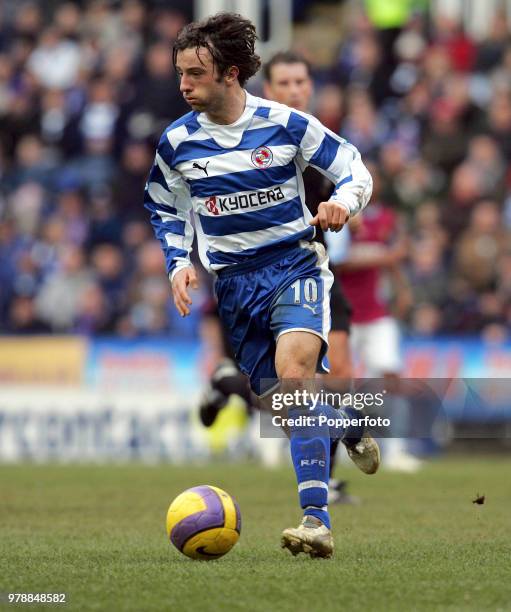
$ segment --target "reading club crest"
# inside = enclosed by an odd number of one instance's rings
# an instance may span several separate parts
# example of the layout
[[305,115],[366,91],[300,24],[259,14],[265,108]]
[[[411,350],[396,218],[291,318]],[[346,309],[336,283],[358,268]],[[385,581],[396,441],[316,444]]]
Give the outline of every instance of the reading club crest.
[[219,211],[217,207],[216,196],[211,196],[205,201],[205,205],[209,212],[213,214],[214,215],[219,215]]
[[252,152],[251,159],[253,164],[258,168],[264,169],[270,166],[273,160],[273,156],[272,152],[267,146],[262,146],[257,148]]

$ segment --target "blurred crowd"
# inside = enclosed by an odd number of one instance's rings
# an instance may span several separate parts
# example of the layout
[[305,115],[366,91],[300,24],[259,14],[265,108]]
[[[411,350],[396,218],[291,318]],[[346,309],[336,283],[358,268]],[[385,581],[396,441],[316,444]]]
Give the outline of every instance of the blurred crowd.
[[[148,214],[143,207],[143,189],[159,135],[168,124],[189,110],[180,95],[170,53],[173,38],[190,17],[186,3],[132,0],[56,2],[5,2],[0,26],[0,333],[54,333],[115,334],[126,337],[167,333],[186,335],[196,334],[199,306],[186,321],[179,318],[173,307],[159,244],[154,240]],[[492,340],[505,338],[511,322],[511,38],[505,17],[496,15],[486,40],[474,42],[453,19],[412,12],[401,27],[379,28],[364,11],[353,11],[333,65],[313,70],[317,87],[313,111],[323,123],[356,145],[364,157],[375,162],[382,173],[382,201],[402,215],[409,238],[409,251],[401,262],[408,286],[390,297],[407,330],[413,335],[474,334]],[[257,80],[248,89],[260,93]]]
[[506,15],[497,11],[490,25],[488,37],[481,41],[473,41],[455,20],[441,15],[433,19],[425,12],[411,12],[402,27],[376,28],[365,13],[353,12],[347,37],[340,46],[337,62],[325,75],[329,84],[320,91],[315,112],[321,120],[358,147],[364,157],[375,162],[383,179],[381,200],[400,214],[407,228],[410,249],[401,264],[409,285],[397,290],[394,300],[396,312],[413,335],[468,334],[480,336],[489,341],[506,340],[511,324],[511,36]]

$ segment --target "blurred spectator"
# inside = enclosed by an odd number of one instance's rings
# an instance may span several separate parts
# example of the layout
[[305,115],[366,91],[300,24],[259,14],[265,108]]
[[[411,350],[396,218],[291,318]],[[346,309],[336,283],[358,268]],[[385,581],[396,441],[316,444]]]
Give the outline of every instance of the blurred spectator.
[[98,289],[103,293],[106,304],[105,308],[114,318],[120,315],[128,308],[127,283],[127,269],[122,250],[118,246],[111,244],[101,244],[92,251],[91,257],[91,261]]
[[18,296],[12,300],[8,319],[7,332],[20,335],[47,334],[51,333],[51,327],[40,319],[38,318],[33,297]]
[[73,40],[78,40],[80,36],[80,26],[81,12],[77,4],[70,2],[63,2],[55,11],[54,23],[59,33],[64,39]]
[[135,275],[131,287],[131,305],[127,318],[123,323],[123,334],[130,330],[131,334],[156,335],[168,330],[168,319],[166,310],[170,297],[167,279],[162,275],[163,257],[161,250],[156,242],[147,242],[140,247],[137,254]]
[[390,76],[392,72],[392,64],[386,63],[384,59],[382,45],[373,33],[360,36],[354,45],[353,51],[354,57],[354,66],[348,78],[349,84],[356,87],[365,89],[370,95],[372,101],[378,106],[391,94],[390,83],[391,85]]
[[60,89],[65,89],[69,87],[75,82],[80,66],[81,59],[79,46],[71,40],[65,38],[59,29],[55,27],[49,27],[41,34],[38,47],[34,50],[29,59],[27,65],[30,70],[35,75],[42,87]]
[[143,74],[137,85],[136,100],[135,105],[140,109],[145,110],[154,116],[162,127],[176,119],[189,110],[180,92],[176,75],[174,71],[170,50],[168,45],[162,42],[158,42],[151,45],[146,52],[144,69]]
[[483,72],[487,72],[497,67],[502,60],[507,45],[509,40],[509,35],[507,18],[503,11],[497,10],[493,18],[487,39],[482,41],[477,50],[476,57],[475,70]]
[[411,324],[411,329],[415,335],[425,337],[431,337],[439,334],[442,330],[442,315],[440,309],[433,304],[427,302],[425,303],[417,303],[413,310]]
[[122,241],[127,269],[133,269],[135,262],[136,254],[141,246],[147,242],[152,238],[151,229],[147,224],[145,219],[138,221],[130,221],[125,224],[123,228]]
[[16,38],[26,39],[35,42],[40,34],[43,24],[41,12],[37,2],[28,2],[24,3],[20,3],[19,9],[15,12],[13,27],[15,39]]
[[481,172],[482,177],[483,190],[486,195],[497,197],[504,195],[504,182],[506,167],[501,152],[498,147],[496,142],[490,137],[485,135],[480,135],[473,138],[469,144],[467,160],[471,164],[475,171]]
[[145,142],[135,141],[129,141],[124,147],[118,170],[113,185],[113,196],[117,210],[123,220],[146,219],[146,211],[140,204],[148,174],[153,161],[153,153]]
[[77,305],[73,328],[75,332],[88,335],[98,335],[113,332],[113,318],[109,302],[101,287],[95,283],[89,283],[82,291]]
[[328,84],[320,89],[316,97],[314,114],[323,124],[334,132],[339,133],[341,129],[344,112],[344,95],[342,89],[338,86],[334,84]]
[[462,233],[457,243],[455,251],[455,272],[462,278],[466,280],[475,291],[480,292],[496,287],[498,270],[496,264],[511,245],[511,233],[500,225],[500,211],[496,202],[490,201],[483,201],[476,206],[472,213],[469,227]]
[[499,146],[507,162],[511,162],[511,99],[510,92],[498,92],[492,99],[488,111],[486,123],[488,133],[496,142]]
[[83,295],[92,280],[92,276],[85,264],[85,255],[82,248],[68,244],[63,246],[59,254],[59,267],[51,274],[47,278],[41,288],[36,300],[37,312],[40,318],[50,326],[52,330],[57,332],[73,329]]
[[474,65],[477,51],[474,43],[465,33],[461,25],[452,17],[446,14],[439,13],[434,22],[434,34],[436,45],[446,53],[452,66],[455,71],[470,71]]
[[467,139],[466,134],[454,104],[447,99],[439,98],[432,104],[428,131],[424,139],[422,152],[427,161],[438,166],[448,174],[463,160],[467,145]]
[[[163,0],[159,0],[160,8],[156,11],[154,21],[154,31],[155,37],[170,46],[177,36],[178,32],[186,24],[185,13],[191,9],[190,3],[186,0],[174,0],[171,4]],[[191,21],[191,15],[188,14],[188,17]]]
[[507,244],[507,249],[499,258],[497,262],[497,273],[498,277],[497,282],[497,290],[502,299],[505,304],[511,305],[511,247]]
[[79,128],[82,139],[86,142],[94,142],[96,147],[102,151],[109,151],[113,140],[116,122],[118,116],[119,110],[114,98],[114,92],[110,82],[102,78],[97,78],[90,82],[88,93],[88,99],[81,116],[79,123]]
[[[63,139],[71,118],[68,110],[66,106],[65,95],[61,90],[55,89],[47,89],[44,94],[41,101],[41,110],[40,125],[41,135],[44,142],[49,145],[54,145],[58,147],[60,144],[64,145]],[[64,147],[62,152],[67,153]]]
[[18,233],[22,236],[35,236],[37,232],[40,218],[43,213],[43,208],[45,192],[39,184],[32,182],[27,182],[11,193],[8,202],[8,211],[15,223]]
[[436,305],[441,305],[447,292],[449,281],[445,263],[443,246],[432,236],[414,242],[411,253],[409,273],[409,279],[413,289],[415,303],[425,303],[430,302]]
[[64,231],[66,236],[66,240],[81,247],[86,242],[89,230],[89,215],[85,212],[84,194],[78,189],[70,186],[63,189],[57,197],[56,208],[56,213],[64,224]]
[[356,146],[362,155],[370,157],[375,157],[378,150],[385,141],[388,134],[388,126],[384,117],[378,114],[366,90],[358,87],[349,92],[348,97],[347,112],[341,130],[341,135]]
[[405,169],[397,174],[393,187],[394,191],[403,209],[409,208],[413,209],[417,206],[424,202],[430,197],[436,195],[440,190],[442,182],[439,173],[433,169],[432,165],[428,164],[425,160],[419,158],[409,162]]
[[105,242],[117,244],[121,241],[122,227],[112,199],[112,191],[108,184],[102,183],[93,184],[89,192],[90,202],[90,229],[88,237],[88,248],[90,249],[97,245]]
[[448,233],[442,223],[440,206],[435,200],[426,200],[416,209],[414,220],[414,227],[413,231],[415,239],[419,241],[424,240],[434,240],[440,248],[446,249],[448,245],[449,237]]

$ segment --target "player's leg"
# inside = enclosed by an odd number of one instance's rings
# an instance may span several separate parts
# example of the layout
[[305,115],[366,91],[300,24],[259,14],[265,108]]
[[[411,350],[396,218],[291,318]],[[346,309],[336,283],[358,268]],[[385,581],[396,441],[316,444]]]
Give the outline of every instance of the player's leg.
[[[294,555],[304,551],[312,556],[330,557],[333,552],[333,540],[330,529],[330,518],[328,512],[328,491],[330,434],[328,426],[313,425],[308,427],[291,427],[290,432],[290,440],[291,454],[297,479],[300,504],[304,512],[304,519],[298,528],[287,528],[282,535],[282,546],[288,548]],[[303,385],[304,390],[309,390],[310,381],[314,378],[323,340],[319,336],[303,331],[293,331],[280,336],[277,343],[275,362],[276,372],[282,382],[281,391],[285,393],[293,393],[298,386]],[[299,407],[295,407],[288,412],[289,417],[299,416],[302,411]],[[305,412],[309,409],[304,405]]]
[[216,302],[208,304],[208,308],[205,312],[201,328],[201,335],[206,344],[212,347],[212,351],[217,355],[216,362],[208,383],[202,395],[199,407],[199,417],[205,427],[212,427],[219,413],[227,404],[231,395],[237,395],[244,404],[250,414],[253,402],[251,396],[248,378],[239,369],[236,363],[234,352],[229,341],[225,328],[219,316]]
[[199,418],[205,427],[211,427],[215,421],[218,414],[228,401],[227,397],[213,386],[212,382],[215,373],[227,357],[227,351],[223,339],[222,326],[218,314],[213,295],[203,309],[200,325],[200,336],[206,356],[206,369],[212,373],[201,395],[199,403]]
[[[313,556],[330,557],[333,552],[333,540],[330,530],[330,518],[328,512],[329,448],[331,438],[336,437],[349,438],[351,443],[348,447],[348,451],[359,467],[368,473],[374,473],[379,465],[379,450],[370,437],[364,436],[363,427],[332,427],[327,424],[321,425],[321,417],[325,416],[333,421],[340,417],[354,418],[356,412],[351,408],[337,409],[317,403],[314,407],[304,399],[305,403],[301,406],[295,406],[288,411],[288,416],[293,419],[304,415],[313,417],[313,422],[305,425],[289,426],[291,454],[297,480],[300,504],[304,512],[304,518],[298,528],[286,528],[282,535],[282,546],[287,548],[294,554],[304,552]],[[281,382],[280,392],[293,394],[296,390],[314,392],[314,375],[324,343],[318,335],[304,331],[291,331],[282,335],[278,338],[275,363],[277,374]],[[373,464],[370,469],[364,469],[369,463]]]
[[386,412],[393,425],[392,437],[387,437],[383,442],[384,466],[389,469],[405,472],[416,472],[421,466],[421,461],[408,452],[407,443],[407,437],[409,433],[409,405],[406,399],[400,391],[400,373],[401,368],[399,327],[396,320],[391,317],[382,317],[373,322],[364,325],[360,335],[359,349],[365,366],[367,377],[381,378],[387,391],[385,403],[387,408]]
[[[350,324],[352,308],[343,293],[340,282],[335,277],[331,292],[331,330],[329,337],[328,359],[330,368],[329,374],[325,376],[325,387],[335,393],[339,392],[344,393],[352,391],[353,367],[349,342]],[[340,443],[340,438],[333,438],[330,445],[330,473],[328,503],[345,504],[360,504],[360,499],[351,495],[347,491],[347,481],[335,479],[335,470],[338,459],[337,449]]]
[[[333,431],[319,425],[321,421],[320,416],[335,419],[354,409],[344,408],[336,410],[329,406],[317,403],[312,412],[310,406],[293,407],[288,416],[307,414],[316,418],[312,427],[290,427],[291,453],[298,484],[300,503],[304,511],[303,523],[296,529],[287,529],[283,532],[282,545],[290,549],[291,553],[305,552],[313,556],[329,556],[333,550],[333,541],[328,531],[330,525],[327,500],[329,473],[329,450],[331,437],[340,436],[346,441],[349,455],[365,473],[374,473],[379,465],[379,451],[377,445],[368,437],[364,435],[363,428]],[[325,354],[330,323],[330,309],[329,290],[333,277],[327,266],[327,259],[316,250],[317,257],[308,258],[308,265],[298,270],[296,278],[277,297],[273,304],[271,326],[277,340],[275,367],[284,392],[289,392],[309,386],[314,387],[314,376],[316,371],[323,371],[323,358]]]
[[[332,298],[331,302],[332,314],[332,329],[329,335],[329,347],[327,355],[331,371],[325,377],[325,386],[335,392],[350,392],[353,373],[349,337],[349,316],[341,303]],[[338,460],[337,450],[340,443],[340,438],[332,438],[330,445],[330,463],[328,499],[329,503],[342,504],[358,504],[361,500],[347,492],[347,481],[335,479],[335,470]]]
[[210,427],[214,424],[219,413],[228,403],[231,396],[236,396],[243,404],[248,413],[251,414],[253,405],[248,377],[240,371],[235,361],[229,357],[225,357],[218,363],[211,376],[207,387],[202,397],[199,409],[199,414],[201,421],[205,427]]
[[349,333],[343,330],[333,329],[329,335],[329,341],[328,358],[330,369],[329,377],[348,385],[353,376],[353,370],[351,358],[351,354],[349,340]]
[[[349,342],[350,318],[352,309],[342,292],[338,280],[334,278],[331,293],[331,330],[329,336],[329,346],[327,355],[331,372],[325,378],[325,386],[331,386],[333,392],[349,392],[353,375],[352,364]],[[336,503],[351,503],[355,501],[345,491],[347,482],[334,480],[334,473],[337,460],[337,449],[340,442],[340,438],[335,438],[331,440],[330,453],[330,471],[329,498]]]
[[422,461],[409,451],[409,438],[411,429],[410,416],[410,403],[402,391],[401,378],[397,372],[383,372],[384,388],[389,390],[386,396],[387,413],[392,423],[392,436],[383,440],[384,465],[387,469],[399,472],[410,473],[416,473],[422,466]]
[[343,293],[340,284],[338,280],[334,278],[331,293],[330,307],[331,313],[331,328],[329,336],[328,358],[330,367],[329,378],[335,380],[340,381],[344,385],[349,384],[353,376],[353,368],[349,343],[350,323],[352,308]]

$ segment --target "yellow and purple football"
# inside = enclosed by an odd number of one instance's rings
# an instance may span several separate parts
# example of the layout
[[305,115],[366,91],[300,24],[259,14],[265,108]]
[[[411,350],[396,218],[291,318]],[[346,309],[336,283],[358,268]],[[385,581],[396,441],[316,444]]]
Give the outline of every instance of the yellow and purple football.
[[168,511],[166,523],[167,535],[174,546],[185,555],[193,559],[208,560],[216,559],[226,554],[238,541],[241,529],[241,516],[238,504],[228,493],[217,487],[208,485],[203,485],[188,489],[176,497],[171,504]]

